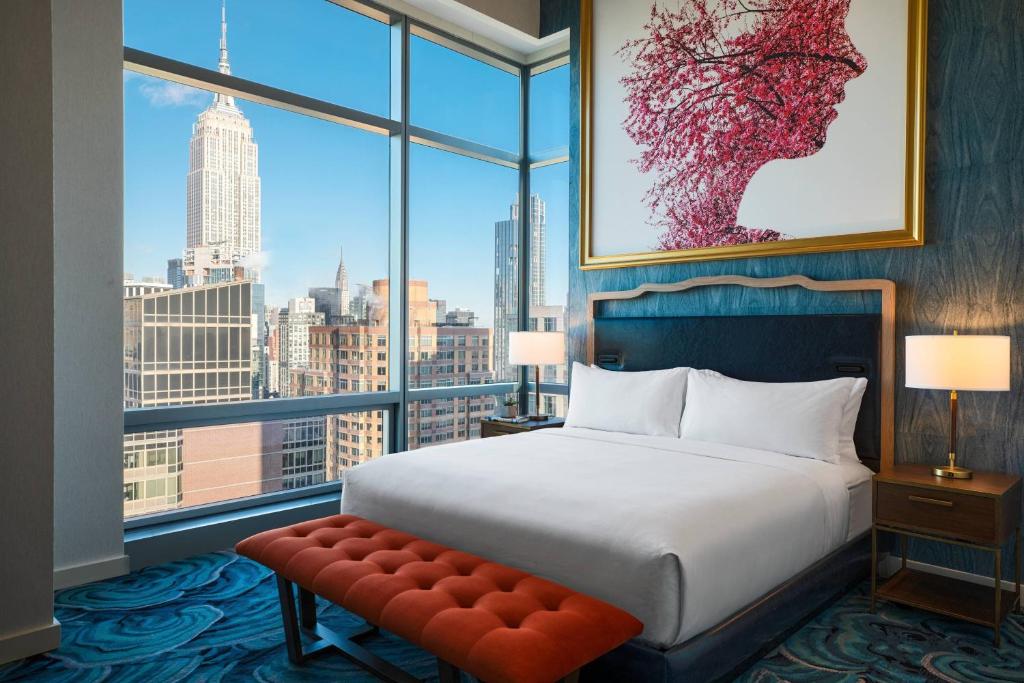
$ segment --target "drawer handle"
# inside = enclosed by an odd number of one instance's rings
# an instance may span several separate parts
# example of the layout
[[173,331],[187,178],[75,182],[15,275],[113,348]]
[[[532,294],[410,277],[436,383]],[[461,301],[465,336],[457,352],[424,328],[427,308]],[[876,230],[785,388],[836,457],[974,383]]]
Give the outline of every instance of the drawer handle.
[[909,495],[908,498],[910,501],[950,508],[954,505],[952,501],[941,500],[937,499],[916,496],[914,495]]

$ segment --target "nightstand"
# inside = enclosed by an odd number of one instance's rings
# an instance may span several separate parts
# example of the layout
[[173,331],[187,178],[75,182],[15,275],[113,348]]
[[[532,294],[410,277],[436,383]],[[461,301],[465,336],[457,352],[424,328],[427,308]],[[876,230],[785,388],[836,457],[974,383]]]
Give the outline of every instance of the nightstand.
[[564,418],[550,417],[544,420],[533,420],[517,423],[498,420],[484,416],[481,420],[481,438],[521,433],[550,428],[559,428],[563,426]]
[[[1013,475],[975,472],[973,479],[947,479],[934,476],[929,465],[899,465],[875,475],[873,479],[873,523],[872,530],[871,607],[873,612],[876,599],[886,600],[954,617],[993,628],[995,644],[999,647],[1001,623],[1007,613],[1020,606],[1021,548],[1021,478]],[[907,540],[909,536],[965,546],[993,553],[995,561],[994,586],[990,587],[907,568]],[[877,584],[877,536],[879,531],[899,534],[902,568],[882,585]],[[1016,592],[1001,589],[1002,546],[1013,536]]]

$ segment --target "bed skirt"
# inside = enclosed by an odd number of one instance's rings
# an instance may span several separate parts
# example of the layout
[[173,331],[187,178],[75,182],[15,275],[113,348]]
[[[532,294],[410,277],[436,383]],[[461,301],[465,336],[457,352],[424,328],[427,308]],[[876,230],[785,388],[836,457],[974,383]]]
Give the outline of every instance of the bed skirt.
[[842,546],[810,567],[709,630],[681,644],[663,650],[632,640],[584,668],[581,679],[584,683],[639,681],[646,683],[682,683],[730,680],[792,634],[822,609],[867,577],[870,570],[870,531]]

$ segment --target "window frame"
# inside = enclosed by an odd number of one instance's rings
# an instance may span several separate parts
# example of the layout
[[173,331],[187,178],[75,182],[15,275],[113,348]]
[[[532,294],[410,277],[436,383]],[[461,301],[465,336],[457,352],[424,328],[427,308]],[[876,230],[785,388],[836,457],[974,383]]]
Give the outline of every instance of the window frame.
[[[569,63],[568,49],[530,63],[522,63],[401,13],[366,0],[331,0],[341,11],[350,10],[390,26],[390,116],[385,117],[129,47],[123,47],[123,69],[214,93],[219,93],[389,137],[390,145],[389,310],[399,312],[390,316],[387,352],[390,385],[387,391],[351,393],[205,404],[135,408],[124,408],[124,434],[265,421],[273,421],[379,410],[387,412],[386,454],[408,449],[408,407],[412,402],[518,393],[523,406],[534,389],[523,366],[515,382],[411,389],[408,365],[409,341],[407,331],[408,301],[409,147],[414,143],[517,170],[519,197],[530,197],[530,170],[569,161],[568,145],[547,151],[544,156],[529,157],[529,95],[532,76]],[[518,76],[520,88],[518,154],[409,124],[409,50],[413,35]],[[340,491],[341,480],[191,507],[134,516],[124,520],[125,529],[135,529],[282,502],[300,500]],[[520,211],[518,291],[528,291],[530,211]],[[529,309],[529,298],[520,295],[518,329],[526,329]],[[541,383],[543,393],[568,395],[568,385]]]

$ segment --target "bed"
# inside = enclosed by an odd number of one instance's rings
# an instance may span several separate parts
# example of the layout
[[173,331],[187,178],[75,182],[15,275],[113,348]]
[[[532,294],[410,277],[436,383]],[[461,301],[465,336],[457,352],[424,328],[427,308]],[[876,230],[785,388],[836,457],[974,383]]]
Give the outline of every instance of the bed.
[[645,623],[642,641],[656,647],[671,647],[699,634],[866,530],[850,501],[871,502],[851,497],[849,490],[870,480],[870,469],[852,462],[841,466],[764,451],[705,442],[568,428],[491,439],[482,444],[467,442],[393,455],[352,471],[346,478],[343,511],[502,562],[561,583],[625,609]]
[[[607,657],[589,672],[592,680],[710,680],[728,675],[867,572],[871,473],[892,459],[893,284],[881,280],[817,282],[800,277],[761,279],[728,277],[699,279],[590,296],[587,359],[609,369],[629,371],[686,366],[714,369],[741,379],[778,382],[860,375],[869,378],[854,438],[862,462],[837,465],[763,450],[683,439],[568,428],[445,445],[386,457],[346,472],[341,510],[543,576],[626,609],[646,624],[641,637]],[[634,299],[655,291],[674,293],[711,285],[755,288],[800,287],[822,291],[881,291],[881,312],[864,314],[633,317],[596,315],[601,301]],[[759,338],[754,348],[726,341]]]

